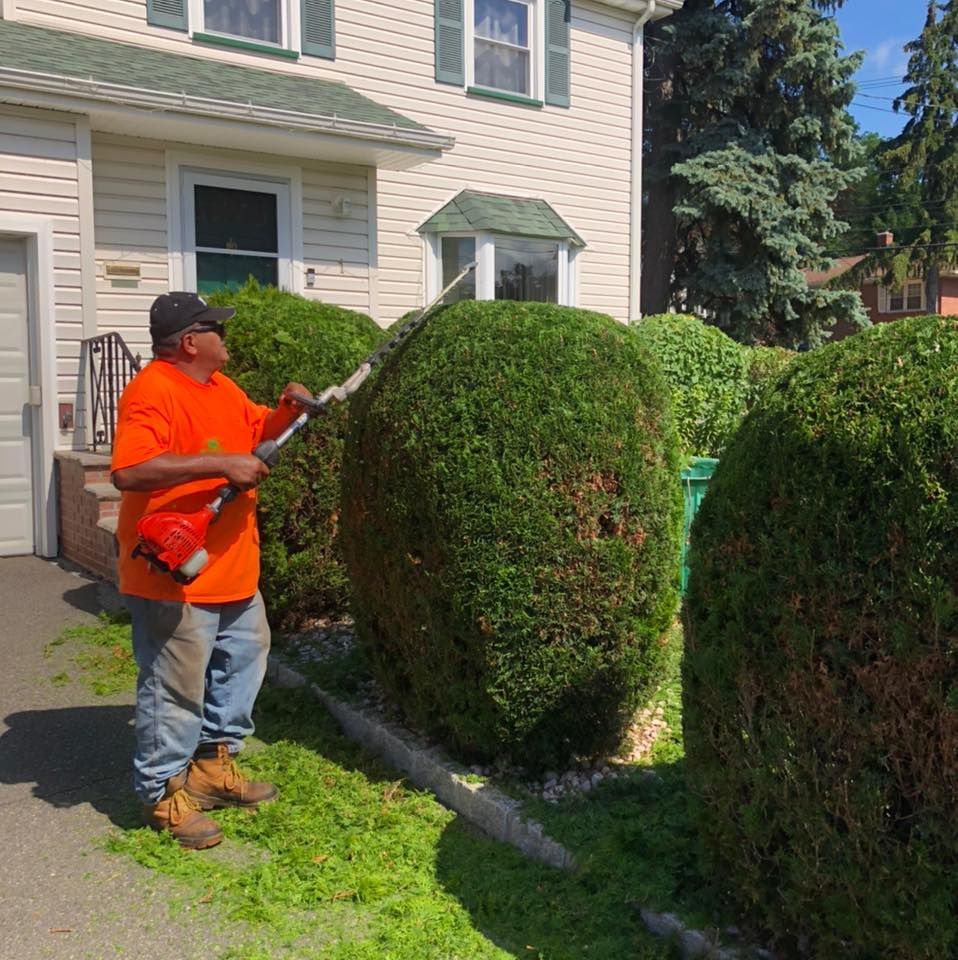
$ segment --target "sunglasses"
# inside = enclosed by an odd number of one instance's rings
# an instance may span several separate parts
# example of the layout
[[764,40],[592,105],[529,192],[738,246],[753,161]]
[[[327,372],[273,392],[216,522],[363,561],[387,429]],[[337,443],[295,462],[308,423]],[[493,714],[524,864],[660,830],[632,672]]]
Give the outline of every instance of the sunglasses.
[[186,332],[194,333],[213,332],[217,334],[221,340],[225,338],[226,329],[223,323],[209,323],[195,326]]

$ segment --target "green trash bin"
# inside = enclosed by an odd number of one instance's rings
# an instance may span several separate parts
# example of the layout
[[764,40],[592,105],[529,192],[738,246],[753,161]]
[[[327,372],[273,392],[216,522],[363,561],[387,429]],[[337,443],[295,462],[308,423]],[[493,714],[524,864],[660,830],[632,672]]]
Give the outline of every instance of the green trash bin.
[[693,458],[690,465],[681,474],[684,502],[684,525],[681,549],[681,596],[685,596],[687,588],[689,573],[687,565],[687,551],[692,523],[707,490],[708,484],[719,461],[713,458]]

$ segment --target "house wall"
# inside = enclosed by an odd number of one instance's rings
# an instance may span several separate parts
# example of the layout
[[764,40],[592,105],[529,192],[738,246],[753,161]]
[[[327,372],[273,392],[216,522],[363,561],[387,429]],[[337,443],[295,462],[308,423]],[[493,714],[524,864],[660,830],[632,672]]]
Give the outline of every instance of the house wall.
[[[103,134],[93,134],[93,178],[97,324],[100,331],[118,330],[132,350],[148,357],[150,350],[147,321],[151,300],[172,287],[169,250],[177,240],[171,237],[168,210],[168,155],[196,167],[215,170],[224,168],[292,171],[302,182],[302,259],[293,272],[301,280],[305,267],[317,271],[314,289],[300,288],[301,293],[366,313],[370,313],[370,235],[367,200],[370,172],[363,167],[316,163],[291,165],[288,159],[232,152],[205,153],[191,146]],[[106,274],[107,263],[134,263],[140,266],[140,280],[113,279]],[[349,218],[332,215],[332,200],[339,195],[349,198],[353,204]]]
[[[873,324],[891,322],[913,314],[913,312],[899,312],[891,313],[879,310],[879,284],[873,281],[867,281],[861,286],[860,293],[865,307]],[[937,312],[943,315],[958,315],[958,276],[941,276],[939,282],[939,303]],[[832,337],[832,341],[838,341],[856,332],[855,328],[844,322],[838,322]]]
[[385,325],[423,301],[423,243],[414,228],[461,189],[470,188],[544,198],[583,238],[589,247],[578,256],[579,305],[625,319],[628,311],[630,142],[631,118],[631,17],[587,0],[573,0],[571,108],[537,108],[467,95],[463,89],[434,82],[434,0],[406,0],[387,4],[379,0],[336,0],[336,61],[305,57],[296,62],[245,51],[193,44],[186,34],[147,25],[145,0],[16,0],[17,19],[53,28],[88,32],[107,39],[140,43],[162,49],[298,75],[343,81],[357,90],[439,132],[455,135],[457,145],[441,159],[411,172],[379,172],[379,280],[377,320]]
[[[80,173],[78,159],[78,131],[76,122],[71,116],[5,106],[0,108],[0,213],[19,213],[51,218],[53,226],[53,258],[54,280],[53,306],[56,343],[56,402],[75,402],[78,389],[80,342],[84,335],[82,310]],[[64,430],[57,439],[58,445],[69,445],[72,435]]]
[[952,276],[944,276],[940,278],[940,294],[939,313],[943,315],[958,315],[958,277]]

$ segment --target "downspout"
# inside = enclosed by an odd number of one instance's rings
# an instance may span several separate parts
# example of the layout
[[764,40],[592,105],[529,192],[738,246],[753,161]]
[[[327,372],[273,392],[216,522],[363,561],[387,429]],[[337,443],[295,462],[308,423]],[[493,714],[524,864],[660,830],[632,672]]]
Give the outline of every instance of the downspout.
[[641,259],[643,147],[644,47],[644,28],[655,12],[658,0],[646,0],[645,10],[634,23],[632,37],[632,109],[630,195],[630,254],[629,277],[629,302],[628,321],[633,323],[640,318],[641,268]]

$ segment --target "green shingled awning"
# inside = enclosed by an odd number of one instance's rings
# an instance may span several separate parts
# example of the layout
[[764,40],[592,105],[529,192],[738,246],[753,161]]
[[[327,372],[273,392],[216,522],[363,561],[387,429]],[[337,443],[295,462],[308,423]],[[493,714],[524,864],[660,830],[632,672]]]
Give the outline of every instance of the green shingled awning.
[[555,211],[547,202],[541,199],[529,199],[469,190],[464,190],[417,228],[420,233],[488,232],[527,237],[567,241],[575,246],[585,246],[584,241]]
[[[15,89],[54,91],[68,97],[105,100],[136,105],[135,95],[165,98],[164,111],[192,113],[258,122],[288,122],[300,129],[318,129],[347,136],[400,141],[435,150],[451,147],[451,140],[433,132],[417,122],[371,100],[342,83],[319,79],[306,73],[276,72],[196,56],[169,52],[77,33],[54,30],[8,20],[0,20],[0,90]],[[0,94],[0,100],[16,102],[12,97]]]

